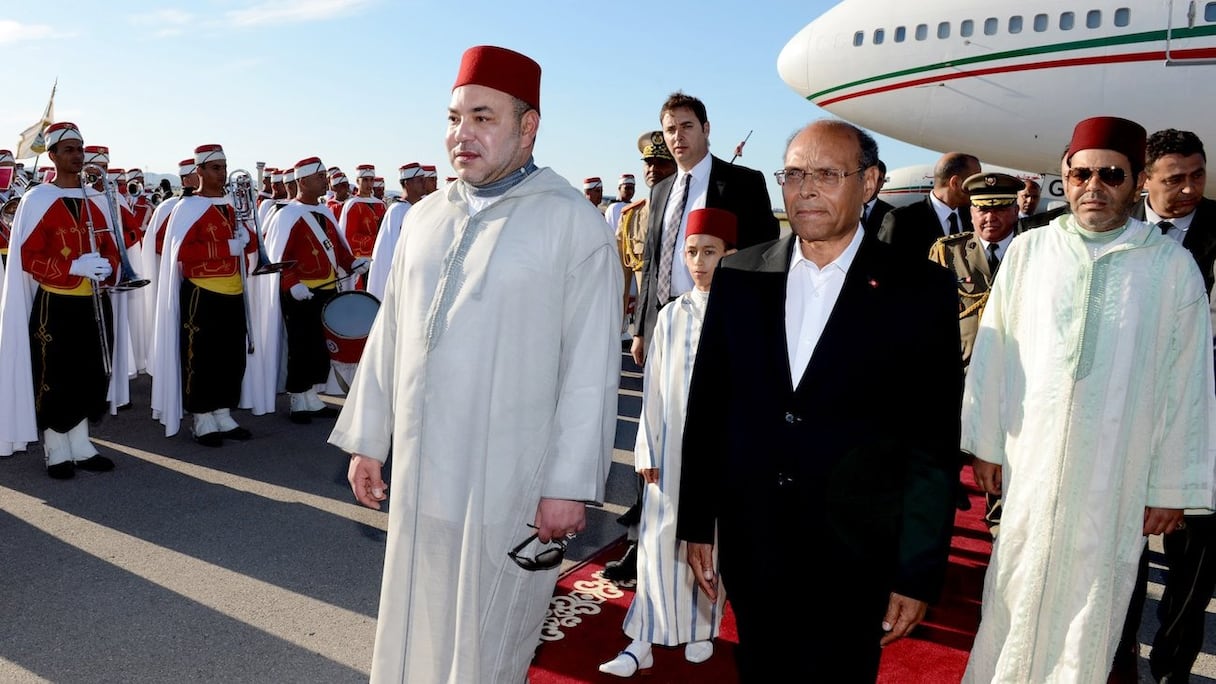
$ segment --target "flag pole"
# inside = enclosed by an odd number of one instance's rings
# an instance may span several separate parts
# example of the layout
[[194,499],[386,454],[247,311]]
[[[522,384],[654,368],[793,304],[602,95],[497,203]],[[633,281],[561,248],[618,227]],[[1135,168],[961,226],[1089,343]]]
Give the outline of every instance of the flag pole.
[[744,139],[735,149],[735,153],[730,162],[732,165],[738,157],[742,156],[744,146],[749,139],[754,130],[749,130],[748,134]]

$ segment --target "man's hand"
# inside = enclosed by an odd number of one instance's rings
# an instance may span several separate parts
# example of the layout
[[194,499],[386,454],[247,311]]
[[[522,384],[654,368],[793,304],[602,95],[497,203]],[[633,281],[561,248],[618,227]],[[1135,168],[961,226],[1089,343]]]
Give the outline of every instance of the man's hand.
[[1143,534],[1146,536],[1154,534],[1163,534],[1182,529],[1184,521],[1184,513],[1182,509],[1145,507]]
[[645,355],[644,338],[640,336],[634,336],[632,340],[631,349],[631,355],[635,363],[640,367],[644,365]]
[[891,593],[888,608],[885,614],[882,627],[886,633],[880,641],[880,646],[885,646],[905,636],[922,621],[927,611],[927,603],[906,597],[895,593]]
[[646,483],[649,484],[657,484],[660,476],[660,468],[647,468],[638,472]]
[[986,493],[998,496],[1002,494],[1002,482],[1003,470],[1001,465],[993,464],[976,457],[973,461],[972,466],[974,479],[977,487]]
[[376,510],[380,510],[380,502],[387,498],[386,491],[387,487],[382,479],[382,463],[375,459],[358,454],[352,454],[348,470],[348,479],[355,497],[363,506]]
[[688,542],[687,547],[687,561],[699,586],[711,601],[717,600],[717,577],[714,569],[713,556],[713,544]]
[[585,504],[580,501],[557,499],[542,498],[539,503],[534,522],[536,527],[539,541],[546,543],[553,539],[571,538],[586,528]]

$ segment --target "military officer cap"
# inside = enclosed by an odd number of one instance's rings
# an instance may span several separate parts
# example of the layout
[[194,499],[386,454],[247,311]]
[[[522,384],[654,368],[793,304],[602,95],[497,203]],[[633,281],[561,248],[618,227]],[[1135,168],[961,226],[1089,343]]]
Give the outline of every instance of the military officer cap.
[[663,159],[674,162],[674,158],[668,149],[665,142],[661,131],[656,130],[641,135],[638,140],[638,149],[642,156],[643,161],[653,158]]
[[1016,202],[1018,193],[1025,187],[1025,182],[1021,179],[1011,175],[1000,173],[978,173],[967,178],[963,184],[964,190],[969,193],[971,204],[978,207],[1000,207],[1012,205]]

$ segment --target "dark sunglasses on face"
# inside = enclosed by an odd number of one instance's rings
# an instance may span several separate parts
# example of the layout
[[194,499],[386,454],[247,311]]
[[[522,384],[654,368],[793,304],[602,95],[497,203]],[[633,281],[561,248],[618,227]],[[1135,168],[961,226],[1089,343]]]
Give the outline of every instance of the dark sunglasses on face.
[[[538,538],[538,533],[534,532],[506,554],[507,556],[521,568],[528,571],[535,571],[551,569],[557,566],[563,561],[566,548],[566,540],[559,538],[552,539],[548,542],[549,546],[532,557],[522,555],[523,549]],[[533,524],[526,525],[533,530],[537,529]]]
[[1071,185],[1078,187],[1086,185],[1096,173],[1101,182],[1109,187],[1117,187],[1123,184],[1127,177],[1125,170],[1116,166],[1098,168],[1074,167],[1069,169],[1068,176]]

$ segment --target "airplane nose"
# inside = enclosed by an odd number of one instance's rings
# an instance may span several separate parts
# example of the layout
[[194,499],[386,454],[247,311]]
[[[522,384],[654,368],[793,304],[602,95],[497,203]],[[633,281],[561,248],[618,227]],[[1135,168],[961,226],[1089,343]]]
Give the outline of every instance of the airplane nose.
[[810,53],[815,31],[815,23],[812,22],[796,34],[782,49],[777,60],[777,70],[783,81],[804,99],[813,92],[809,70],[810,60]]

